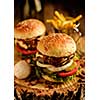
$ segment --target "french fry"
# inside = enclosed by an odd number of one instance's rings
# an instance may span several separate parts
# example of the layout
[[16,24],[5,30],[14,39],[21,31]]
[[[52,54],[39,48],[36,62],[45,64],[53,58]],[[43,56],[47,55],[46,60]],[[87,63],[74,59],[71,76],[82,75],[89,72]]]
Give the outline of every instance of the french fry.
[[79,21],[82,17],[82,15],[80,15],[78,16],[71,21],[74,23],[77,21]]
[[81,19],[82,17],[82,15],[77,16],[76,18],[68,17],[64,17],[64,16],[61,12],[61,14],[57,11],[55,11],[55,16],[53,16],[53,19],[47,20],[47,23],[51,23],[57,30],[63,31],[64,30],[65,31],[66,29],[66,32],[69,28],[73,28],[73,29],[78,27],[80,24],[76,25],[75,23]]
[[52,20],[47,20],[47,22],[52,23],[55,28],[58,29],[59,29],[56,21]]
[[66,21],[66,19],[63,14],[60,14],[61,17],[63,21]]
[[55,14],[58,18],[59,19],[62,21],[64,21],[64,19],[62,19],[62,18],[58,11],[55,11]]

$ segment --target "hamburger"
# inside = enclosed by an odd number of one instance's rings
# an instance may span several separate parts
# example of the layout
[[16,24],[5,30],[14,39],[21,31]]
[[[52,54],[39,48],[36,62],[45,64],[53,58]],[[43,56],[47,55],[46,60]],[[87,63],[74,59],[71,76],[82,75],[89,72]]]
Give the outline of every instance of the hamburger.
[[26,20],[19,22],[16,26],[15,24],[14,31],[14,36],[15,42],[16,50],[22,54],[27,55],[33,54],[37,52],[36,47],[38,39],[45,34],[46,29],[44,23],[43,25],[42,21],[35,19],[26,19]]
[[45,36],[38,42],[37,47],[38,52],[36,54],[37,59],[36,64],[41,73],[42,79],[43,77],[46,81],[57,82],[63,82],[69,80],[67,79],[72,79],[76,74],[79,66],[79,62],[75,54],[76,50],[76,44],[74,40],[69,36],[67,34],[57,33],[56,34],[52,34],[47,36]]

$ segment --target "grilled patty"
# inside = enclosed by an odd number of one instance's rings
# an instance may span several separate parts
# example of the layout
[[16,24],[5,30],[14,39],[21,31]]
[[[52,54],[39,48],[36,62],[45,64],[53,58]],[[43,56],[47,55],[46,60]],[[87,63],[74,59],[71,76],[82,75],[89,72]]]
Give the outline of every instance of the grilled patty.
[[74,54],[71,55],[66,57],[51,57],[44,55],[42,56],[44,57],[38,57],[38,61],[44,64],[49,64],[53,65],[57,67],[62,66],[70,62],[70,61],[74,56]]

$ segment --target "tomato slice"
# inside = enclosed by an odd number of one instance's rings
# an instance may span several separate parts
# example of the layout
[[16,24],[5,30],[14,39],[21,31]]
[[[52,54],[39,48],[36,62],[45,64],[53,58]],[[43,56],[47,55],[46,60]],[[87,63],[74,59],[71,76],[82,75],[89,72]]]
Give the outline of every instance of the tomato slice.
[[27,55],[32,54],[34,54],[38,51],[36,50],[26,50],[22,49],[17,45],[16,44],[16,49],[17,51],[22,53],[23,54]]
[[72,70],[68,72],[60,72],[59,71],[58,76],[65,77],[70,76],[76,73],[80,64],[79,65],[79,61],[75,61],[77,62],[77,67],[76,67]]
[[64,77],[73,75],[75,72],[76,74],[76,72],[78,68],[76,66],[72,71],[68,72],[62,72],[58,73],[59,76]]

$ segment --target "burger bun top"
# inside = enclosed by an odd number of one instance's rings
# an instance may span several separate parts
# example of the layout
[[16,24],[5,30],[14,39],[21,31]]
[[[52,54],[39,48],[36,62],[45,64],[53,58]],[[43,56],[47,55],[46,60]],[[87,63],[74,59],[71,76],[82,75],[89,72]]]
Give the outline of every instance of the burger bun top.
[[50,34],[52,35],[45,36],[39,41],[37,46],[37,50],[44,55],[54,57],[61,57],[68,56],[74,53],[75,53],[76,49],[76,44],[74,40],[72,39],[74,38],[72,38],[66,34],[62,33],[56,33],[54,34]]
[[44,24],[43,25],[42,21],[35,19],[26,19],[26,20],[19,22],[14,28],[14,37],[17,39],[29,39],[35,37],[40,36],[45,34],[46,28]]

